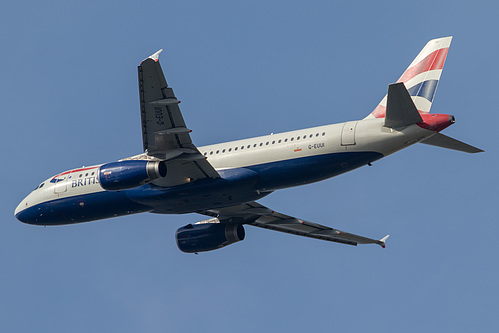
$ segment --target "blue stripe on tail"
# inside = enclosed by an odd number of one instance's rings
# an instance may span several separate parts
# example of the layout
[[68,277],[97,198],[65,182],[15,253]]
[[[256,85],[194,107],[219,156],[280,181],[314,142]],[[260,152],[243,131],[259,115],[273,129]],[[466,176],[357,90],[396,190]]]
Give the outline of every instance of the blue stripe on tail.
[[419,96],[424,98],[431,102],[432,102],[433,99],[435,94],[436,88],[438,84],[438,80],[428,80],[420,83],[408,89],[410,96]]

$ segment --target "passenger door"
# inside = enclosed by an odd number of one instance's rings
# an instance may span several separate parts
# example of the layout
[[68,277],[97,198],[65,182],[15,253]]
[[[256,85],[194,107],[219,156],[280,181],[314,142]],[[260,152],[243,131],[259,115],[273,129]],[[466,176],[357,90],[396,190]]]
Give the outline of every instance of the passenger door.
[[343,127],[341,137],[341,145],[343,146],[354,145],[356,144],[355,137],[355,132],[358,121],[352,121],[350,122],[346,122]]

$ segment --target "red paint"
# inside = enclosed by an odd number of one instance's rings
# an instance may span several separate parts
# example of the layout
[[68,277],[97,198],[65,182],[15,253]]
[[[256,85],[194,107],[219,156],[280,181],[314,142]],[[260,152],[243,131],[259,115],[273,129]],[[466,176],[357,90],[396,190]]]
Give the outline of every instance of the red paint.
[[442,69],[444,65],[447,56],[448,48],[444,48],[435,51],[430,54],[418,63],[405,71],[402,75],[397,82],[404,82],[404,83],[408,81],[417,75],[428,71]]
[[[449,48],[443,48],[433,52],[427,56],[415,65],[407,69],[397,81],[398,82],[403,82],[405,83],[417,75],[428,71],[442,69],[444,65]],[[386,106],[379,105],[373,110],[372,115],[377,118],[384,118],[386,113]]]
[[421,114],[423,122],[416,124],[422,128],[434,131],[439,132],[451,125],[455,122],[454,117],[450,115],[444,114]]
[[69,174],[69,173],[85,171],[88,170],[96,169],[99,167],[91,167],[87,168],[84,168],[78,169],[67,171],[63,173],[57,175],[52,178],[53,179],[57,177],[58,177]]
[[372,115],[376,118],[384,118],[386,114],[386,106],[378,105],[374,110],[372,113]]

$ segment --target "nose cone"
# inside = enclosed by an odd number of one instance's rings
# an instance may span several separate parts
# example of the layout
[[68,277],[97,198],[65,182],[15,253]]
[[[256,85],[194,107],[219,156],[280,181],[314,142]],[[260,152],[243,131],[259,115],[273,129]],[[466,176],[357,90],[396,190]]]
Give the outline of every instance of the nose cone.
[[21,202],[16,208],[14,214],[16,218],[20,221],[24,223],[31,224],[37,224],[37,220],[40,214],[37,212],[37,208],[34,207],[28,203],[28,199],[31,197],[29,196],[22,200]]
[[16,218],[20,221],[24,223],[29,223],[29,220],[27,212],[28,208],[27,209],[26,199],[24,199],[16,208],[14,214]]

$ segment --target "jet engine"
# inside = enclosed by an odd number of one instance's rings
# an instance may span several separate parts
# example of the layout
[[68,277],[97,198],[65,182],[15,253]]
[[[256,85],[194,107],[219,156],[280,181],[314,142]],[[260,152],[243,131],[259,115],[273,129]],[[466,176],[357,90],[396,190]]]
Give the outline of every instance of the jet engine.
[[99,169],[99,180],[102,187],[103,188],[110,191],[115,191],[133,188],[143,185],[152,181],[166,176],[167,172],[166,162],[162,161],[130,160],[109,163],[102,165]]
[[184,227],[180,228],[176,231],[176,240],[178,248],[183,252],[190,253],[196,253],[214,250],[239,241],[243,240],[245,236],[245,232],[242,224],[222,223],[216,218],[214,218],[193,224],[189,224]]

